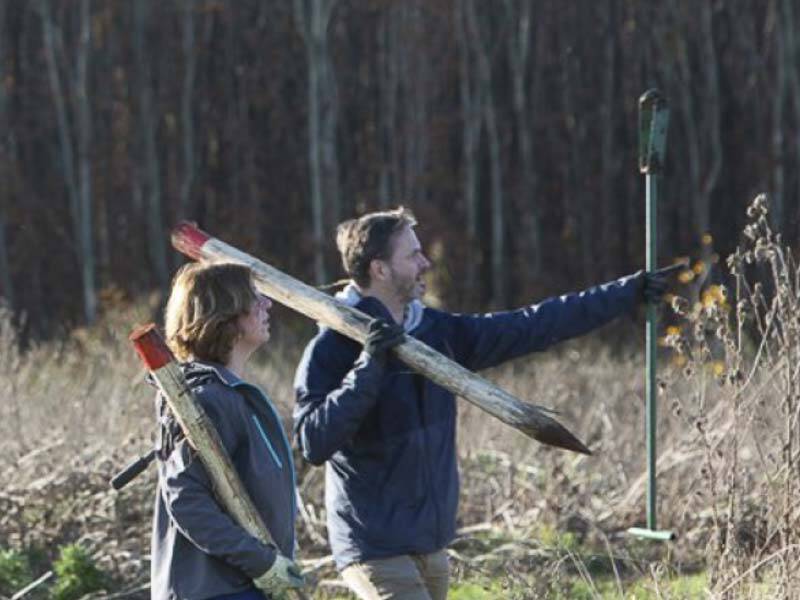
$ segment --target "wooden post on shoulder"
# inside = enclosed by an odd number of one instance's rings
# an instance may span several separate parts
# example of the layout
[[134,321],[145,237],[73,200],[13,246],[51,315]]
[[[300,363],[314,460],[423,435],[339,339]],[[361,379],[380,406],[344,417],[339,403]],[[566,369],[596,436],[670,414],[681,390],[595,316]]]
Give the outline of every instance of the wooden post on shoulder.
[[[541,443],[591,455],[590,450],[568,430],[546,413],[546,409],[522,401],[410,336],[394,350],[400,360],[438,384]],[[245,265],[251,269],[258,289],[271,298],[361,343],[365,340],[370,319],[367,315],[243,252],[204,232],[191,223],[182,222],[172,231],[172,243],[175,248],[193,259],[211,262],[231,262]]]
[[[142,361],[153,377],[190,444],[196,451],[212,482],[215,494],[225,509],[241,527],[264,544],[274,545],[273,539],[240,479],[223,444],[215,427],[192,393],[174,357],[153,323],[134,330],[129,337]],[[297,590],[301,599],[305,597]]]

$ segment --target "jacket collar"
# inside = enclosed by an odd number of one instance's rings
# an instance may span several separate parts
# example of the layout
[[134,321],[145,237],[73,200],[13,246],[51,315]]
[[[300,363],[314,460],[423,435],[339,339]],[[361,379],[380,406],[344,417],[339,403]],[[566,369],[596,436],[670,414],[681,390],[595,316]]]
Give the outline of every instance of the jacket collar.
[[209,361],[203,361],[195,359],[184,364],[183,367],[185,377],[189,380],[210,373],[215,374],[220,381],[227,386],[234,387],[242,383],[241,379],[223,365]]

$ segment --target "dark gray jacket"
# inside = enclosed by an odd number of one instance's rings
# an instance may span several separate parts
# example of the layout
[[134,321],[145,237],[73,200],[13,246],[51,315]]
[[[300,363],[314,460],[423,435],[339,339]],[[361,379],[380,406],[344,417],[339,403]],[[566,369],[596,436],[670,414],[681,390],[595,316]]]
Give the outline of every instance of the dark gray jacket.
[[[242,591],[252,586],[252,579],[264,573],[275,562],[276,548],[261,543],[232,520],[216,501],[206,471],[189,446],[162,398],[158,396],[156,403],[161,439],[158,466],[158,487],[155,502],[151,551],[151,597],[155,600],[198,600]],[[295,490],[294,467],[290,447],[278,415],[267,396],[258,388],[244,382],[220,365],[195,362],[182,366],[189,384],[201,405],[217,429],[237,472],[272,536],[281,554],[292,558],[294,553]]]

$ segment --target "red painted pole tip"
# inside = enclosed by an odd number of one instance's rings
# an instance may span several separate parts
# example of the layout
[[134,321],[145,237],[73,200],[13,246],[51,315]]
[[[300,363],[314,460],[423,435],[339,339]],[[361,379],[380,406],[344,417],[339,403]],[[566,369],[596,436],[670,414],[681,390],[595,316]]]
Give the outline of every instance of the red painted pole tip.
[[154,371],[173,361],[174,357],[153,323],[138,327],[129,335],[129,339],[133,344],[142,361],[148,370]]
[[202,246],[212,237],[200,229],[199,229],[195,223],[187,221],[182,221],[172,230],[171,237],[171,241],[174,248],[180,252],[196,260],[202,259]]

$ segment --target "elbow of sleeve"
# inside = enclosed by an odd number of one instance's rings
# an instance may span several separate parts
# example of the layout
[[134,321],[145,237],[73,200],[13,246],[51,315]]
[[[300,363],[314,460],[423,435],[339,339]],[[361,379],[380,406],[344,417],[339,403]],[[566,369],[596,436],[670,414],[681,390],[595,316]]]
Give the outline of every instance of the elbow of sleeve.
[[330,456],[330,453],[321,452],[309,447],[309,445],[304,443],[302,449],[302,455],[305,461],[315,466],[321,466],[327,461]]
[[305,461],[315,466],[321,466],[326,462],[332,453],[326,450],[322,444],[314,443],[308,437],[305,432],[301,431],[298,437],[299,438],[301,453]]
[[309,463],[314,466],[322,466],[327,461],[328,457],[324,455],[307,451],[304,451],[303,454],[304,459]]

